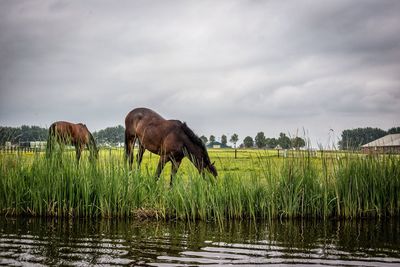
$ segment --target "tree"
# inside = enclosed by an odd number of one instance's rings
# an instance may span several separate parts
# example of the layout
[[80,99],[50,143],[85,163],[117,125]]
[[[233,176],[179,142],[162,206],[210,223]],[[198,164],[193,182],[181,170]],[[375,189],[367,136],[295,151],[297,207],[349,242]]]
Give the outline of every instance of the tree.
[[24,125],[20,127],[0,127],[0,145],[4,145],[6,141],[7,142],[10,142],[14,144],[18,144],[19,142],[40,141],[46,141],[47,139],[48,133],[48,129],[39,127],[40,126],[30,126]]
[[206,136],[202,135],[200,138],[204,144],[207,144],[208,140]]
[[292,144],[292,148],[293,147],[297,149],[298,149],[305,146],[306,145],[304,139],[303,139],[299,137],[296,137],[291,140]]
[[387,132],[379,128],[375,128],[368,127],[364,128],[348,129],[343,131],[341,137],[343,138],[339,141],[339,145],[340,149],[347,150],[353,150],[358,149],[363,145],[373,141],[386,135],[388,133]]
[[266,138],[266,146],[269,148],[275,148],[278,144],[278,140],[275,138]]
[[254,142],[252,137],[248,136],[244,138],[243,143],[246,148],[250,148],[254,147]]
[[235,133],[231,136],[230,141],[230,142],[234,144],[235,152],[235,160],[237,157],[237,151],[236,144],[238,140],[238,135]]
[[400,133],[400,127],[394,127],[390,128],[387,132],[389,134],[395,134]]
[[287,137],[285,133],[280,133],[280,137],[278,139],[278,143],[283,149],[287,149],[291,147],[291,141],[289,137]]
[[210,143],[214,143],[215,141],[215,136],[214,135],[210,135],[209,139]]
[[235,133],[231,136],[230,141],[232,143],[233,143],[235,148],[236,148],[236,144],[239,139],[238,140],[238,135]]
[[32,141],[43,141],[47,140],[48,132],[48,130],[44,128],[42,128],[38,126],[32,126],[22,125],[21,128],[21,134],[20,141],[25,141],[23,142]]
[[223,134],[221,137],[221,141],[222,147],[226,147],[227,143],[227,136]]
[[97,143],[102,144],[103,144],[107,143],[112,145],[116,145],[119,143],[123,143],[125,138],[125,130],[123,126],[121,125],[117,125],[119,126],[112,127],[108,127],[106,128],[93,133],[93,135]]
[[2,127],[4,126],[0,127],[0,145],[4,145],[6,141],[7,142],[10,142],[14,144],[18,143],[21,136],[21,128],[7,127]]
[[258,132],[255,138],[255,143],[258,148],[262,148],[266,146],[266,138],[263,132],[259,132],[259,134]]

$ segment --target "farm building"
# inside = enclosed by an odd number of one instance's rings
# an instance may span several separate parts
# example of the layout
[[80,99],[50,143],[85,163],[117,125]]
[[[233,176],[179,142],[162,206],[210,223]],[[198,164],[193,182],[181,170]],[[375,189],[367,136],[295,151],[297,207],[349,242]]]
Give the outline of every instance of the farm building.
[[362,146],[362,151],[365,153],[400,153],[400,134],[390,134],[385,136]]
[[207,144],[207,148],[231,148],[225,144],[219,143],[221,142],[213,141],[215,142],[210,142]]
[[30,148],[35,149],[45,149],[47,144],[47,142],[45,141],[31,141],[30,144]]
[[[39,149],[45,149],[46,147],[47,142],[45,141],[20,141],[16,147],[21,148]],[[10,148],[12,146],[11,144]]]

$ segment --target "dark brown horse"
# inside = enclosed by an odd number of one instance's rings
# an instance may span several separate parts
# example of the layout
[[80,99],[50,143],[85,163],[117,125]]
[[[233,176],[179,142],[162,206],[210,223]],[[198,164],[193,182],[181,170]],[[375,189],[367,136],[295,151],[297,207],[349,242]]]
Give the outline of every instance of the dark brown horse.
[[170,161],[172,162],[171,182],[179,167],[183,158],[187,156],[199,171],[202,175],[206,169],[216,177],[217,171],[213,163],[211,163],[205,146],[201,139],[195,135],[191,129],[183,122],[176,120],[167,120],[152,110],[145,108],[137,108],[128,113],[125,119],[125,142],[126,156],[131,166],[133,163],[133,151],[136,140],[138,140],[139,146],[139,151],[137,155],[138,168],[139,168],[146,149],[153,153],[160,155],[160,157],[155,177],[159,177],[165,164]]
[[75,146],[77,163],[80,161],[81,153],[85,146],[90,150],[90,159],[97,159],[98,155],[98,150],[94,139],[92,135],[88,129],[85,124],[80,123],[76,124],[64,121],[57,121],[52,124],[49,129],[49,133],[47,145],[47,154],[51,155],[55,143],[68,145],[69,144]]

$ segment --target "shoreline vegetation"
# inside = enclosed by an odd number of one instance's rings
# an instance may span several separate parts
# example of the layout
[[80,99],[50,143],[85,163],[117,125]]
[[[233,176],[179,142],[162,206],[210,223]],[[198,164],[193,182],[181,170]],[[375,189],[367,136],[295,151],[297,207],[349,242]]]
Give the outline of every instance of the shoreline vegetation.
[[30,216],[127,218],[192,221],[197,220],[221,222],[234,219],[251,220],[264,219],[268,220],[288,218],[343,219],[397,217],[400,213],[400,155],[368,155],[336,151],[327,153],[319,151],[316,155],[301,151],[294,151],[286,157],[278,157],[275,150],[238,150],[238,159],[234,159],[234,149],[209,149],[210,160],[215,161],[219,175],[216,179],[210,175],[202,177],[188,160],[184,160],[174,180],[172,188],[169,184],[171,164],[167,164],[158,182],[154,177],[158,156],[150,153],[145,154],[140,171],[135,169],[135,164],[131,170],[126,163],[122,149],[102,149],[98,161],[93,164],[88,159],[88,151],[84,152],[81,162],[77,166],[74,151],[57,152],[48,160],[43,152],[33,153],[0,153],[0,213],[4,216],[30,215]]

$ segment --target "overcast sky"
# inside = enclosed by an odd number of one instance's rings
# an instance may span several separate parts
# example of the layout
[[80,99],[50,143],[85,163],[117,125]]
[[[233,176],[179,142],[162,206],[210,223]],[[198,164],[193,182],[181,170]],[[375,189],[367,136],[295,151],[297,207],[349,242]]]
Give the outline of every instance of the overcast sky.
[[400,1],[354,1],[129,1],[0,1],[0,126],[37,125],[47,128],[53,121],[62,120],[85,123],[92,132],[110,126],[123,125],[126,114],[135,107],[150,107],[166,118],[184,120],[198,135],[215,136],[238,134],[241,142],[246,135],[254,136],[261,130],[268,137],[277,137],[281,131],[291,135],[306,135],[315,144],[326,145],[330,140],[339,138],[343,129],[372,126],[387,129],[400,124]]

